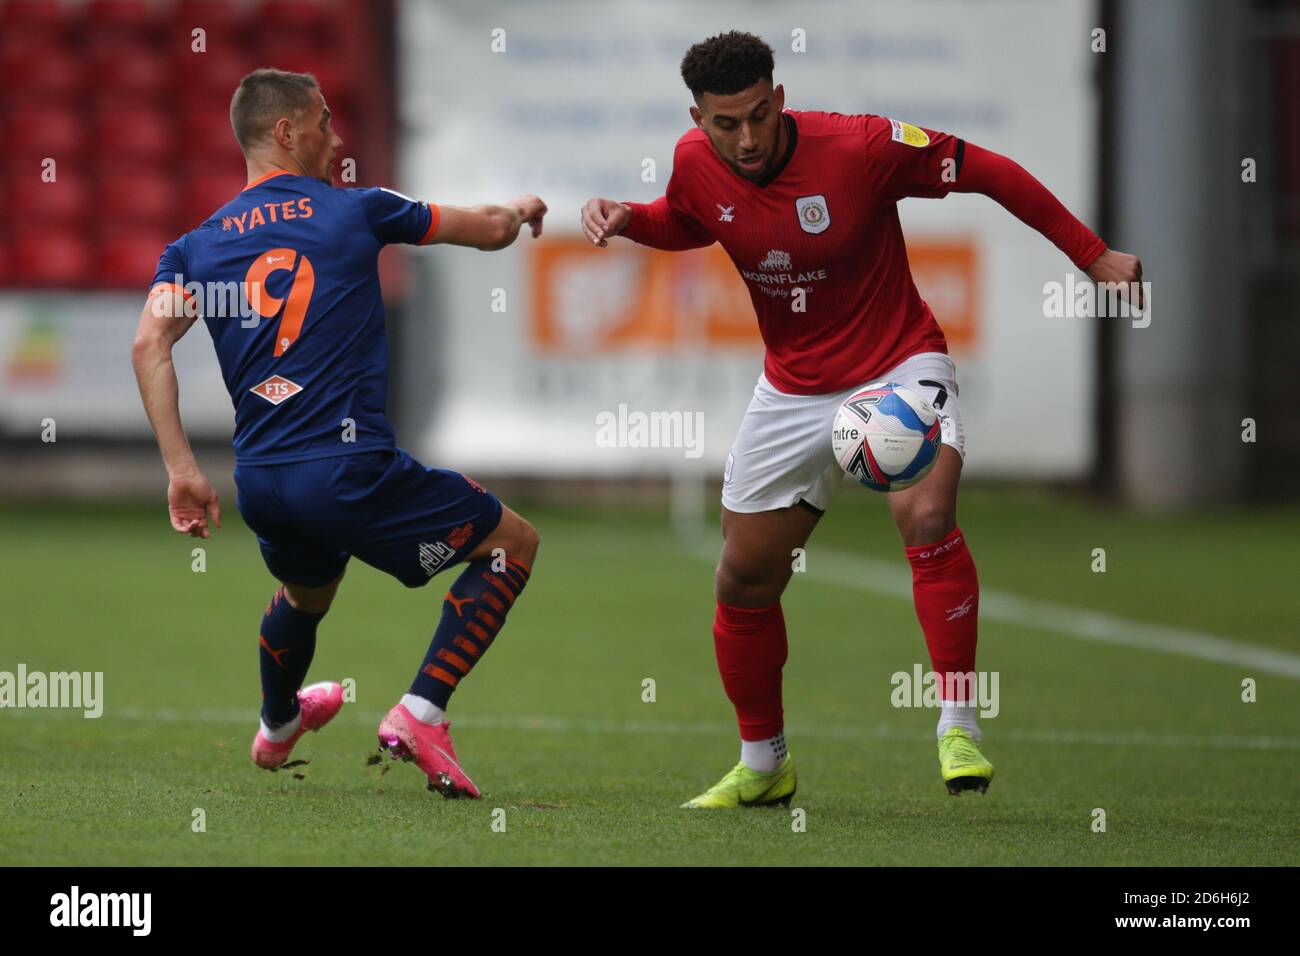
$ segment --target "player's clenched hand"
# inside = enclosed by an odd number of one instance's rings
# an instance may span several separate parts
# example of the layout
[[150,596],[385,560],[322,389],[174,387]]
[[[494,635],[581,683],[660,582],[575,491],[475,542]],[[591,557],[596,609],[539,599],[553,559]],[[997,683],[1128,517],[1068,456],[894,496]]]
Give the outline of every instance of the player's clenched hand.
[[1144,296],[1141,284],[1142,274],[1142,264],[1136,256],[1109,249],[1099,256],[1087,270],[1088,277],[1099,283],[1116,283],[1122,286],[1122,293],[1127,297],[1132,283],[1136,283],[1136,305],[1141,309],[1144,305]]
[[603,247],[608,246],[607,239],[617,236],[630,223],[632,216],[630,207],[617,201],[599,198],[591,198],[582,209],[580,219],[585,235],[593,244]]
[[178,532],[192,536],[206,538],[210,537],[208,522],[209,511],[212,520],[217,527],[221,527],[219,498],[206,478],[200,473],[172,476],[168,488],[168,507],[172,527]]
[[516,207],[519,211],[521,223],[530,226],[534,239],[542,234],[542,220],[547,211],[547,205],[535,195],[529,194],[513,201],[512,205]]

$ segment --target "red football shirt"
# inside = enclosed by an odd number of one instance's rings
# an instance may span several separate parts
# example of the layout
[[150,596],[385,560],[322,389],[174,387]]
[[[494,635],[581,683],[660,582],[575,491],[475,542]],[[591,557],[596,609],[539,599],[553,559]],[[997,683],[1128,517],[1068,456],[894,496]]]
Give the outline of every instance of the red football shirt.
[[[629,203],[634,215],[623,236],[660,249],[687,249],[721,242],[748,286],[766,348],[765,373],[774,387],[789,394],[823,394],[868,382],[919,351],[947,351],[945,336],[912,280],[896,203],[906,197],[939,198],[954,190],[987,192],[1019,217],[1044,232],[1083,269],[1106,248],[1029,174],[1008,160],[948,135],[872,115],[785,111],[790,143],[785,156],[761,185],[737,175],[717,155],[704,132],[696,127],[679,139],[666,195],[650,204]],[[795,309],[801,288],[803,312]]]

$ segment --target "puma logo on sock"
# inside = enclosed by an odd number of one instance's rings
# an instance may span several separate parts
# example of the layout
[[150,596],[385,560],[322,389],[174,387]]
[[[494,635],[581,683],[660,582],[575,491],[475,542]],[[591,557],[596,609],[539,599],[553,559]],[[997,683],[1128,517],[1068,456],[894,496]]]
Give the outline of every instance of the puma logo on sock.
[[281,657],[291,649],[287,647],[279,650],[272,649],[263,635],[259,635],[259,644],[274,660],[277,666],[284,667]]
[[459,599],[454,596],[449,590],[444,599],[454,605],[458,617],[463,617],[462,605],[472,603],[474,599],[470,597]]

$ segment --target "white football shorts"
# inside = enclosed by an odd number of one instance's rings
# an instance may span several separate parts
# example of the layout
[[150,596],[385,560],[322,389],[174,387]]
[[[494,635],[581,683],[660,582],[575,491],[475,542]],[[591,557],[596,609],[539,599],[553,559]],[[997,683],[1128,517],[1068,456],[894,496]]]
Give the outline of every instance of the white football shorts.
[[721,504],[732,512],[752,513],[779,509],[803,502],[820,512],[826,511],[832,494],[845,475],[833,455],[831,435],[834,416],[843,399],[870,385],[890,382],[914,388],[934,405],[940,418],[942,443],[953,447],[965,459],[965,438],[959,405],[955,366],[949,356],[935,351],[915,354],[880,377],[852,388],[824,395],[799,395],[780,392],[761,374],[726,463]]

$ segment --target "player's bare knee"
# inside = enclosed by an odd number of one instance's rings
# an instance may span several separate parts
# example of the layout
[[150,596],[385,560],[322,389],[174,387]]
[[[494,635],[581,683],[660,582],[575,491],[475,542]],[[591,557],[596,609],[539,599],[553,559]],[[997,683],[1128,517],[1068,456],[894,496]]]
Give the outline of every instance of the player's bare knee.
[[309,614],[322,614],[328,611],[336,594],[342,575],[323,587],[310,587],[282,582],[284,593],[291,607]]
[[507,509],[503,511],[501,522],[475,553],[474,557],[495,556],[502,553],[506,559],[516,561],[531,569],[535,561],[540,542],[540,536],[533,525],[513,511]]
[[728,560],[726,554],[719,564],[715,576],[715,594],[719,602],[740,607],[764,607],[778,602],[789,576],[776,573],[756,562]]
[[955,515],[947,505],[941,502],[926,502],[922,501],[906,511],[898,520],[898,529],[906,547],[915,547],[940,541],[956,527]]
[[326,596],[318,594],[307,594],[300,590],[296,590],[286,587],[285,596],[292,608],[310,614],[322,614],[328,611],[332,603],[333,593]]
[[514,558],[531,569],[535,561],[540,542],[540,537],[535,527],[529,522],[521,517],[516,516],[518,521],[518,527],[515,533],[515,540],[513,549],[508,556]]

